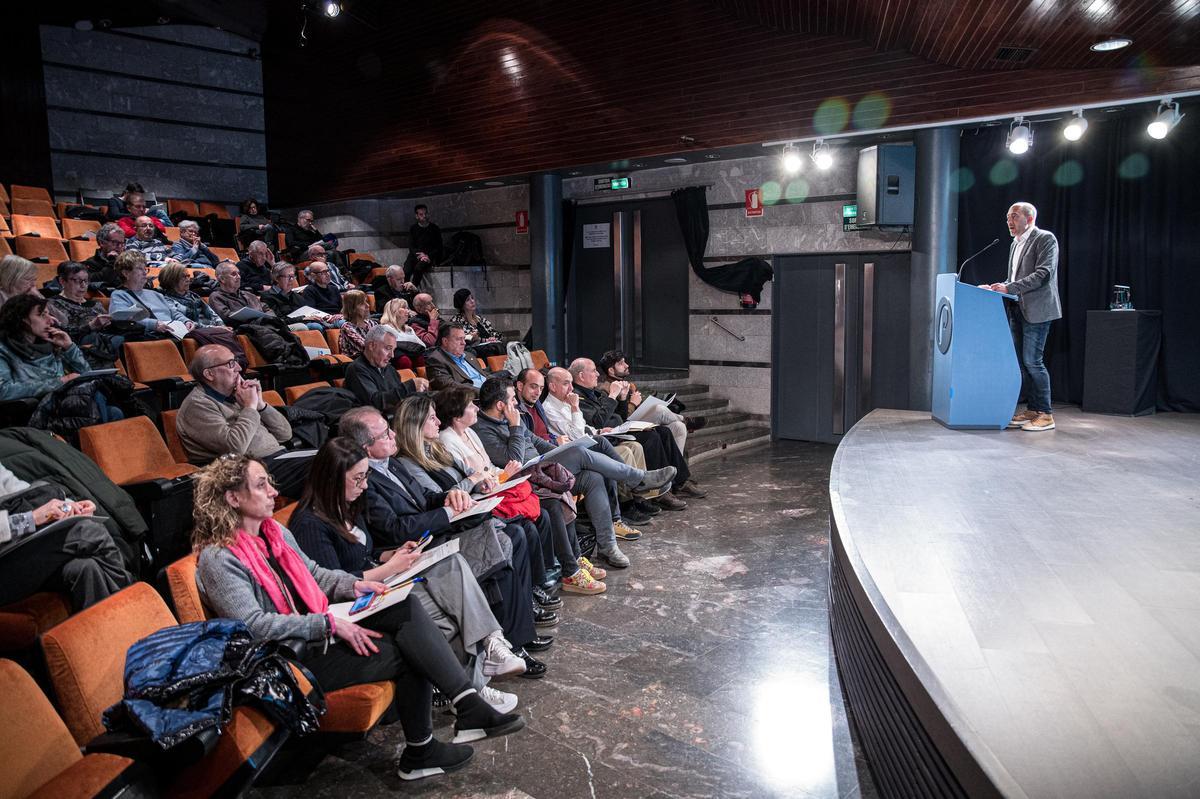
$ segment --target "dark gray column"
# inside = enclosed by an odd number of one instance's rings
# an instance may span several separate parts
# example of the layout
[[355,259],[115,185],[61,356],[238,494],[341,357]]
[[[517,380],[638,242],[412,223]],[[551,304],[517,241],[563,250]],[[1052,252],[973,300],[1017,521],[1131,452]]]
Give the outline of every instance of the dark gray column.
[[544,349],[552,362],[561,363],[565,355],[565,334],[563,323],[562,206],[562,179],[558,175],[542,173],[530,177],[530,215],[531,279],[534,348]]
[[956,270],[958,215],[957,193],[952,185],[959,162],[960,131],[953,127],[918,130],[915,135],[916,151],[916,191],[911,263],[910,304],[910,376],[909,391],[910,407],[915,410],[929,410],[931,406],[931,377],[936,275]]

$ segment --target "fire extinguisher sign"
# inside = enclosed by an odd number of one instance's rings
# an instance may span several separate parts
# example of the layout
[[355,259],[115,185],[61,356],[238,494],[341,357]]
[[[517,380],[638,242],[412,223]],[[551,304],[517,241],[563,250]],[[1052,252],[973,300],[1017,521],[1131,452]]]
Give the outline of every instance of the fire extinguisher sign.
[[527,210],[519,210],[515,212],[516,232],[518,234],[528,234],[529,230],[529,218]]
[[761,188],[755,188],[745,190],[745,216],[748,218],[759,217],[763,217],[762,191]]

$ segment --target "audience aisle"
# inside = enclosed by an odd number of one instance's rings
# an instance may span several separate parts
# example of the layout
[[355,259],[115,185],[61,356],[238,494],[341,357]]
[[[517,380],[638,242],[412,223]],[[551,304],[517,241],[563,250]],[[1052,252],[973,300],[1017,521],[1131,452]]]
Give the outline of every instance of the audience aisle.
[[[540,681],[515,680],[497,685],[519,693],[528,728],[521,734],[478,744],[471,768],[417,784],[403,784],[394,773],[403,737],[398,726],[379,727],[367,741],[351,743],[324,758],[304,784],[305,796],[347,799],[391,793],[434,796],[569,799],[576,797],[875,797],[867,767],[852,742],[830,646],[827,621],[827,485],[832,446],[784,443],[704,463],[698,473],[711,495],[682,513],[660,514],[637,545],[634,568],[610,572],[608,593],[592,597],[568,596],[558,644],[546,654],[552,671]],[[257,789],[255,795],[271,799],[295,794],[297,785],[278,784]],[[442,738],[453,717],[435,716]]]

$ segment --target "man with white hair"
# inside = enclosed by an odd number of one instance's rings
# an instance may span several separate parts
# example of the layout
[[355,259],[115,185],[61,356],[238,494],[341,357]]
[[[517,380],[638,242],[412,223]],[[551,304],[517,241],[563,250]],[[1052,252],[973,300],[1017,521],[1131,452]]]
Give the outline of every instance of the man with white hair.
[[310,245],[305,254],[305,260],[312,262],[326,262],[330,268],[331,285],[341,293],[351,288],[349,284],[335,260],[330,258],[328,254],[320,242]]
[[344,387],[354,393],[361,403],[371,406],[389,415],[403,399],[415,393],[428,390],[429,382],[421,377],[402,382],[397,371],[391,364],[397,341],[396,331],[384,325],[377,325],[367,333],[362,353],[346,367]]
[[347,264],[344,254],[338,251],[336,241],[333,236],[325,236],[315,227],[314,212],[306,209],[299,212],[295,225],[288,225],[285,234],[285,241],[287,249],[295,256],[303,255],[313,244],[319,244],[324,251],[326,259],[339,268],[345,268]]
[[406,280],[403,267],[393,264],[388,266],[383,277],[374,279],[373,291],[376,299],[375,307],[381,309],[392,299],[404,299],[411,308],[418,290],[414,284]]
[[264,241],[257,240],[250,242],[245,256],[236,265],[241,277],[241,284],[247,289],[257,293],[269,290],[273,282],[271,273],[275,263],[274,255],[269,246]]
[[251,291],[241,288],[241,276],[237,266],[230,261],[226,260],[219,263],[216,270],[219,287],[209,297],[209,306],[219,314],[227,324],[235,324],[230,320],[233,315],[244,308],[263,313],[270,314],[271,312],[264,308],[258,295]]
[[1042,358],[1051,322],[1062,317],[1061,303],[1057,285],[1058,245],[1055,235],[1036,226],[1037,209],[1029,202],[1016,202],[1007,211],[1006,222],[1013,241],[1010,248],[1006,281],[979,287],[1017,296],[1018,304],[1006,303],[1012,335],[1023,373],[1028,409],[1014,413],[1008,427],[1034,432],[1053,430],[1055,423],[1052,412],[1050,376]]
[[198,222],[192,220],[184,220],[179,223],[178,227],[180,238],[170,249],[169,257],[186,266],[211,268],[216,266],[220,260],[201,239]]

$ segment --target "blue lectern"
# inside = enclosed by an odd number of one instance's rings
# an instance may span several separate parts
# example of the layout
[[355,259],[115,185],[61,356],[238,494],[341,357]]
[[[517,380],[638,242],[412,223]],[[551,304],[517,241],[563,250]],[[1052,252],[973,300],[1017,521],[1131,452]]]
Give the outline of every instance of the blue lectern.
[[953,272],[937,276],[934,329],[932,416],[947,427],[957,429],[1004,429],[1014,413],[1021,389],[1021,374],[1003,303],[1017,300],[1011,296],[961,283]]

